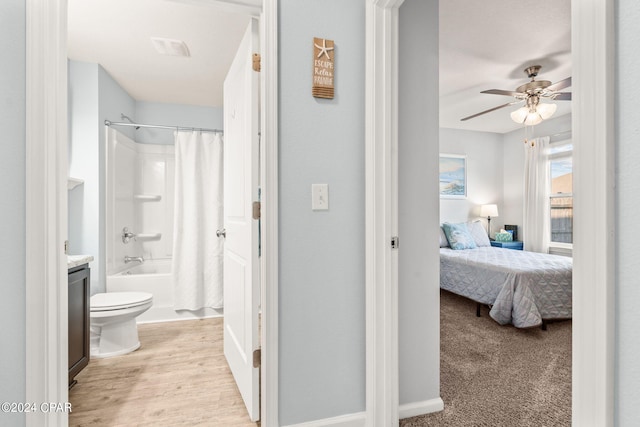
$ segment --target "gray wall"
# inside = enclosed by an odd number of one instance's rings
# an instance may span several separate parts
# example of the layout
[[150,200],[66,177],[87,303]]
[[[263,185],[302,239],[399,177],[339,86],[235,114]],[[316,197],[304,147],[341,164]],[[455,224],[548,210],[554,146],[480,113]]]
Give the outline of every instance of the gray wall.
[[[68,228],[69,254],[94,254],[96,259],[99,251],[97,239],[85,240],[86,232],[99,227],[97,209],[98,184],[99,180],[97,165],[98,161],[98,154],[97,150],[99,126],[98,119],[98,65],[75,61],[68,61],[69,88],[68,100],[69,142],[68,146],[69,162],[69,175],[74,178],[79,178],[85,180],[83,184],[68,192]],[[92,278],[93,283],[98,283],[98,275],[94,274]],[[93,263],[89,266],[93,268],[98,264]],[[85,212],[87,217],[85,226]]]
[[[365,6],[363,0],[281,0],[279,10],[279,231],[279,382],[280,423],[286,425],[365,411],[365,297],[364,242],[365,212],[364,140]],[[329,101],[311,97],[313,37],[324,37],[336,41],[335,98]],[[329,187],[329,211],[311,211],[311,183],[327,183]]]
[[[447,154],[467,155],[467,197],[463,199],[440,198],[440,222],[461,222],[478,219],[480,206],[484,204],[493,203],[498,205],[499,216],[491,221],[492,234],[503,226],[504,211],[502,202],[503,192],[503,163],[507,163],[503,157],[503,135],[489,132],[479,132],[442,128],[440,132],[440,153]],[[484,221],[486,226],[486,217]]]
[[[135,119],[137,123],[152,124],[157,124],[169,126],[202,127],[206,128],[219,129],[223,129],[223,110],[219,107],[209,107],[151,102],[137,101],[135,107]],[[174,132],[167,130],[141,128],[135,132],[135,138],[136,142],[158,144],[174,144]]]
[[[25,209],[25,76],[26,72],[25,47],[25,2],[21,0],[4,0],[0,6],[0,50],[3,54],[0,58],[0,123],[3,134],[0,150],[0,231],[2,238],[0,249],[0,269],[2,276],[0,283],[2,294],[0,301],[0,373],[0,402],[25,402]],[[24,425],[24,414],[0,414],[0,425]]]
[[399,255],[399,400],[401,405],[426,401],[439,398],[439,352],[440,330],[439,325],[440,309],[439,300],[438,197],[439,106],[437,97],[429,94],[438,93],[438,1],[406,0],[400,8],[399,95],[399,232],[400,239]]
[[640,209],[640,117],[637,111],[637,100],[640,95],[640,88],[637,83],[640,72],[640,56],[638,48],[640,44],[640,29],[637,24],[640,19],[640,9],[637,0],[618,0],[616,27],[618,46],[616,62],[618,68],[616,74],[616,107],[617,159],[616,248],[616,269],[617,279],[616,314],[616,393],[615,399],[616,426],[636,426],[640,417],[640,365],[637,358],[640,353],[640,310],[640,289],[639,285],[640,271],[640,246],[638,242],[640,231],[638,216]]

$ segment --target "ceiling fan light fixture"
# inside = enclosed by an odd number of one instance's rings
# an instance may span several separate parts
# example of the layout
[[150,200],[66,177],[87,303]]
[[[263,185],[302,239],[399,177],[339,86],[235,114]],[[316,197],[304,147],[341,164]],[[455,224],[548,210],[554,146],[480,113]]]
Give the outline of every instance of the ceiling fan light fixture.
[[557,104],[545,103],[541,103],[537,106],[536,110],[540,115],[543,120],[545,120],[549,118],[556,112],[557,108]]
[[515,91],[496,89],[492,89],[481,91],[481,93],[510,96],[515,97],[515,101],[491,108],[461,119],[462,122],[524,101],[526,105],[510,113],[511,119],[516,123],[531,126],[538,124],[552,116],[557,111],[557,104],[551,103],[540,103],[541,99],[560,100],[571,100],[571,92],[559,92],[572,85],[572,78],[569,77],[555,83],[545,80],[534,80],[542,67],[538,65],[528,67],[524,70],[531,81],[516,88]]
[[520,124],[524,123],[529,113],[529,108],[525,106],[524,106],[510,113],[512,120],[517,123]]
[[538,124],[542,122],[543,120],[542,116],[536,111],[534,111],[528,113],[525,120],[524,119],[524,124],[527,126],[533,126]]

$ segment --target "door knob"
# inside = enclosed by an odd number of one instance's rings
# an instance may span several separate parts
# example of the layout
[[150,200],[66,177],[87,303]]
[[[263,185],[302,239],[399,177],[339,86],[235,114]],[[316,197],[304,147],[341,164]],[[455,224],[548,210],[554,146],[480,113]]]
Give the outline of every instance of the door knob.
[[226,229],[221,229],[223,230],[217,230],[216,235],[218,236],[216,237],[221,237],[221,236],[225,238],[226,238]]

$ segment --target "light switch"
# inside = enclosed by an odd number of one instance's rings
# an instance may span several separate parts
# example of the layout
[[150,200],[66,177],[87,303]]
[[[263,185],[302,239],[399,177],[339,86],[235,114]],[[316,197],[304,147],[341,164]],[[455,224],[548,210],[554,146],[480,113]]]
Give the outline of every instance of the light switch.
[[329,210],[328,188],[328,184],[312,184],[312,210]]

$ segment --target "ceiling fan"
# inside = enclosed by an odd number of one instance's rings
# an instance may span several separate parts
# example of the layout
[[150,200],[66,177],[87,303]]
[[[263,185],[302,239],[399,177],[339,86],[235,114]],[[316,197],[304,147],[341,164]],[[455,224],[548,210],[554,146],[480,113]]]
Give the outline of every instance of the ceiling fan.
[[534,65],[526,68],[524,71],[531,81],[518,87],[513,91],[494,89],[487,90],[480,92],[482,93],[511,96],[515,97],[516,101],[504,104],[461,119],[462,122],[496,110],[513,105],[524,102],[525,105],[511,113],[511,119],[517,123],[528,125],[535,125],[552,116],[555,112],[557,108],[556,104],[539,102],[544,98],[554,100],[571,100],[571,92],[560,92],[561,90],[571,86],[571,77],[566,78],[556,83],[545,80],[534,80],[542,67],[539,65]]

